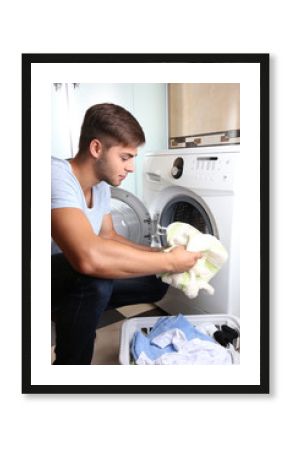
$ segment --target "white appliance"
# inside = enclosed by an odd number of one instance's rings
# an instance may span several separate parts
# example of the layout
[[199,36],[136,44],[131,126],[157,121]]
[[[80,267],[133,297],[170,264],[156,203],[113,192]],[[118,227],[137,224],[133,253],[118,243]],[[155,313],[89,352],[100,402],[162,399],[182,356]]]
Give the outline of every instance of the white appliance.
[[189,299],[181,291],[171,287],[164,298],[158,303],[160,307],[171,314],[221,313],[239,316],[239,155],[239,145],[226,147],[226,152],[221,152],[220,148],[210,147],[202,149],[202,153],[190,150],[181,151],[174,150],[146,155],[144,160],[143,189],[144,195],[143,202],[128,192],[118,188],[112,188],[112,213],[115,227],[119,233],[136,242],[154,245],[166,245],[165,237],[157,234],[158,225],[165,227],[175,221],[179,221],[191,224],[204,233],[210,233],[219,238],[228,251],[229,259],[219,272],[210,282],[215,289],[214,295],[201,291],[196,299]]

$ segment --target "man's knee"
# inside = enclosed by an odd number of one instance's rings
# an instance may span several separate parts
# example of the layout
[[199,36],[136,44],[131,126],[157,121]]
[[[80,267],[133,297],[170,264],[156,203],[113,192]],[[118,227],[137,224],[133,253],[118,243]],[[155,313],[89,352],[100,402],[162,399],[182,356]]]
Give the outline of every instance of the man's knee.
[[79,281],[81,285],[82,290],[84,295],[93,295],[96,299],[100,299],[109,300],[112,294],[113,284],[113,280],[109,279],[102,279],[86,276],[81,276]]

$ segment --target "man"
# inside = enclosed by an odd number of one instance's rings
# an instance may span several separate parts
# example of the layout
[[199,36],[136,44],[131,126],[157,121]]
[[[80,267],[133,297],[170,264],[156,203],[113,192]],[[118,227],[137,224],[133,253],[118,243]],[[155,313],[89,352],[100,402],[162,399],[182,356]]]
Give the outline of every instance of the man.
[[78,153],[72,160],[52,159],[52,203],[51,207],[52,235],[52,309],[56,327],[56,359],[54,364],[90,364],[92,356],[97,323],[104,310],[130,304],[161,300],[168,287],[153,275],[163,272],[183,272],[192,267],[201,255],[185,251],[184,247],[178,247],[167,253],[155,251],[149,247],[138,245],[129,241],[115,232],[110,211],[110,186],[119,186],[129,173],[134,171],[134,158],[137,154],[137,147],[145,143],[145,137],[142,129],[136,119],[122,107],[111,104],[98,104],[89,108],[85,115],[81,130]]

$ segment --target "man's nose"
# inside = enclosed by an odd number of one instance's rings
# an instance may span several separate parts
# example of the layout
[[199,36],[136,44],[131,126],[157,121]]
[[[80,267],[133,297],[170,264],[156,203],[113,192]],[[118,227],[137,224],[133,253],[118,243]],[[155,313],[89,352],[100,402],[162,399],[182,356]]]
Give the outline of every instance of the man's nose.
[[134,165],[134,161],[132,157],[131,159],[127,161],[126,167],[126,171],[129,172],[134,172],[135,167]]

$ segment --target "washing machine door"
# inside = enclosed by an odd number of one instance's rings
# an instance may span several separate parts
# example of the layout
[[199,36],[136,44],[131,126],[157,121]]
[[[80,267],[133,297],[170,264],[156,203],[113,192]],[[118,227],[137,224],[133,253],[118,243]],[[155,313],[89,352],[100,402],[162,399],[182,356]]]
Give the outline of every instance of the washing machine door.
[[[174,222],[181,222],[189,224],[193,226],[203,233],[207,234],[211,234],[219,238],[218,231],[214,217],[210,209],[203,199],[193,191],[180,187],[175,186],[173,187],[166,188],[160,192],[152,208],[151,214],[153,218],[153,223],[157,223],[157,229],[161,230]],[[166,246],[167,244],[165,235],[160,235],[161,246]]]
[[113,222],[116,232],[129,240],[139,244],[150,246],[152,233],[152,226],[150,214],[145,206],[136,196],[129,192],[120,188],[115,188],[111,187],[111,211]]

